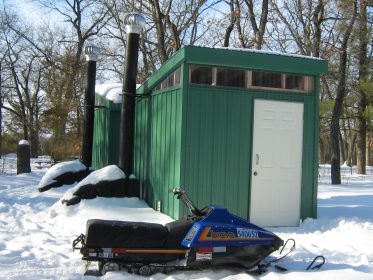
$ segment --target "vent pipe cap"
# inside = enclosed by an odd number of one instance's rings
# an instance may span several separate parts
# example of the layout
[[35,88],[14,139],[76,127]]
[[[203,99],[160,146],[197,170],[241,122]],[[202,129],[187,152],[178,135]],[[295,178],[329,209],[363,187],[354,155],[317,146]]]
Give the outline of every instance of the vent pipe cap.
[[99,53],[100,53],[101,49],[95,46],[91,45],[90,46],[86,46],[85,48],[86,60],[89,61],[97,61]]
[[135,33],[140,34],[144,28],[146,23],[145,17],[141,14],[137,13],[127,13],[124,18],[124,22],[126,26],[127,32],[128,33]]

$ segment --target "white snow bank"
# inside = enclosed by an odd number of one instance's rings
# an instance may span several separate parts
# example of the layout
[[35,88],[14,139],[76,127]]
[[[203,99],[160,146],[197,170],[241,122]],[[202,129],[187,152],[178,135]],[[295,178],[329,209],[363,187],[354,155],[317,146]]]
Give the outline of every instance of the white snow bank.
[[[67,207],[62,204],[60,199],[70,186],[64,186],[40,193],[35,188],[44,173],[40,171],[19,175],[0,174],[0,259],[1,279],[24,280],[54,279],[85,280],[98,278],[83,276],[83,262],[78,251],[72,252],[71,243],[80,233],[84,233],[87,219],[95,218],[113,220],[151,222],[165,224],[173,219],[148,207],[146,203],[136,198],[107,198],[99,197],[92,200],[82,200],[79,204]],[[162,280],[201,279],[248,280],[261,278],[265,280],[332,279],[356,279],[373,280],[373,168],[369,168],[368,175],[354,175],[349,177],[348,183],[337,186],[328,184],[319,184],[318,207],[318,219],[307,219],[299,227],[277,228],[270,229],[283,239],[292,238],[296,240],[296,249],[277,264],[290,270],[286,272],[269,272],[256,277],[247,274],[237,269],[208,269],[201,271],[173,272],[168,275],[156,274],[148,278],[137,276],[124,272],[109,272],[99,280],[128,279],[141,280],[145,279]],[[304,271],[308,264],[317,254],[322,254],[326,259],[326,263],[320,270]]]
[[86,169],[86,166],[78,160],[73,160],[75,161],[62,162],[54,165],[50,168],[48,170],[44,176],[43,177],[38,186],[39,188],[53,183],[57,181],[53,179],[65,173],[70,172],[78,172]]
[[73,196],[74,191],[75,192],[81,187],[85,185],[95,185],[101,181],[112,181],[120,179],[125,179],[126,175],[118,166],[114,165],[110,165],[98,170],[92,172],[75,186],[67,191],[64,195],[62,199],[65,200],[69,200],[74,197]]
[[126,176],[125,174],[118,166],[114,165],[110,165],[98,170],[94,171],[91,173],[78,184],[79,185],[96,184],[101,181],[107,180],[108,181],[112,181],[124,178],[125,180]]

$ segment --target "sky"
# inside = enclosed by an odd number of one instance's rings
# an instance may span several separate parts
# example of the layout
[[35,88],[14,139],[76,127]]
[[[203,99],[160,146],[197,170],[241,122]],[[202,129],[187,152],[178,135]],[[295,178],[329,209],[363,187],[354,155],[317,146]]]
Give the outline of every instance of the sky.
[[62,20],[61,16],[55,12],[48,11],[42,8],[40,4],[36,3],[35,1],[25,0],[1,0],[1,6],[5,6],[5,8],[14,7],[18,12],[21,17],[25,19],[30,24],[40,24],[44,22],[48,22],[55,23]]

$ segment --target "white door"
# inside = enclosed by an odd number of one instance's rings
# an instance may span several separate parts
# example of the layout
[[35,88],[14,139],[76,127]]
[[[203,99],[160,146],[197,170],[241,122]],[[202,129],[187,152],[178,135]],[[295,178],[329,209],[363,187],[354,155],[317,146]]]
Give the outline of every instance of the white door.
[[302,153],[303,131],[303,104],[299,103],[261,100],[255,100],[254,111],[253,145],[252,160],[250,215],[250,221],[260,226],[299,226],[300,216],[301,190]]

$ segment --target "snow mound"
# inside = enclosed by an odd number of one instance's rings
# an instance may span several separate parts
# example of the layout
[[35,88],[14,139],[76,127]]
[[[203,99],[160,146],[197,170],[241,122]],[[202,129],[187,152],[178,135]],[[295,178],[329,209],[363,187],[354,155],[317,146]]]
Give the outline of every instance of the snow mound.
[[90,174],[80,182],[77,186],[85,185],[90,184],[96,184],[101,181],[105,180],[109,181],[113,181],[119,179],[125,179],[126,175],[118,166],[114,165],[110,165],[95,171]]
[[116,165],[110,165],[98,170],[94,171],[81,181],[74,187],[70,189],[66,192],[62,198],[62,201],[67,201],[73,199],[76,195],[79,190],[87,186],[89,188],[95,188],[95,186],[101,182],[110,182],[115,181],[126,178],[126,174]]
[[58,187],[64,184],[68,184],[70,185],[78,180],[74,174],[76,174],[87,171],[87,167],[82,163],[78,160],[73,160],[75,161],[62,162],[52,166],[46,173],[43,177],[38,185],[38,189],[41,191],[47,190],[53,187]]
[[139,181],[131,175],[128,179],[126,175],[117,165],[111,165],[93,172],[89,175],[77,185],[64,195],[61,202],[67,206],[74,205],[80,203],[82,199],[93,199],[97,197],[139,197],[140,194]]

